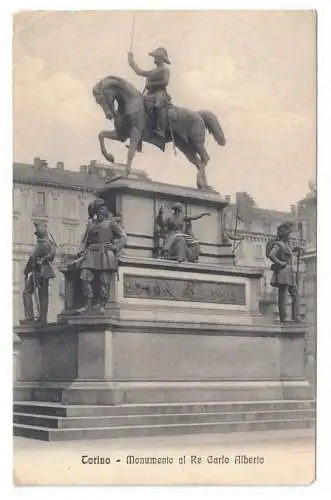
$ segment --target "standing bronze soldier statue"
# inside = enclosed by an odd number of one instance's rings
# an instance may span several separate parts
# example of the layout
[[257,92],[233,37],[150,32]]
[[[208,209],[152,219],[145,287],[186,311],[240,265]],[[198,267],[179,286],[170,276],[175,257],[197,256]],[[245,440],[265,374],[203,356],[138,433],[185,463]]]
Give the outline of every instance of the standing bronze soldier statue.
[[36,235],[37,241],[29,258],[24,271],[25,283],[23,294],[23,301],[25,318],[24,323],[35,323],[33,303],[33,294],[35,293],[38,312],[37,324],[47,324],[47,320],[49,293],[49,280],[55,277],[55,275],[51,264],[55,257],[56,251],[56,247],[55,242],[49,239],[46,225],[42,223],[34,223],[36,229],[34,234]]
[[92,307],[92,301],[94,300],[94,306],[99,309],[101,313],[105,313],[105,307],[109,299],[110,289],[110,285],[112,277],[117,270],[117,259],[119,251],[126,245],[126,235],[114,217],[109,217],[109,211],[104,200],[97,199],[93,204],[89,206],[89,214],[90,218],[82,242],[82,247],[78,259],[72,263],[81,270],[80,277],[84,301],[84,305],[75,312],[80,313],[87,313]]
[[286,299],[288,292],[292,299],[292,320],[297,322],[300,321],[299,314],[299,300],[297,282],[293,266],[293,254],[300,251],[299,246],[292,249],[289,243],[289,238],[293,228],[293,223],[282,223],[277,229],[277,238],[268,242],[266,252],[267,256],[273,263],[271,267],[273,274],[271,280],[271,286],[278,288],[278,305],[280,322],[286,322]]
[[137,75],[147,77],[144,95],[146,90],[146,95],[144,100],[147,108],[151,107],[155,112],[156,118],[154,123],[155,127],[154,131],[157,136],[165,140],[165,136],[167,127],[167,107],[170,101],[170,97],[166,90],[169,82],[170,74],[170,70],[164,65],[166,64],[170,65],[170,61],[166,49],[162,47],[160,47],[148,54],[154,58],[155,68],[151,70],[143,70],[135,63],[132,51],[128,53],[128,61],[130,66]]

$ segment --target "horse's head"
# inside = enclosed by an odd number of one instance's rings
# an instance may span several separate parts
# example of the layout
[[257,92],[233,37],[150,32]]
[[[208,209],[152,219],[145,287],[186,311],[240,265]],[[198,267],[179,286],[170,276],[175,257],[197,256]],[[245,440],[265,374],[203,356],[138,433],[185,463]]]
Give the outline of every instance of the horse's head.
[[123,113],[126,107],[128,101],[138,96],[139,92],[129,83],[125,80],[117,77],[110,76],[105,78],[96,84],[93,89],[93,95],[96,101],[104,111],[106,118],[110,120],[114,119],[117,113]]
[[115,116],[116,111],[115,108],[115,96],[108,81],[106,86],[103,81],[96,83],[93,89],[93,95],[97,104],[100,105],[107,119],[112,120]]

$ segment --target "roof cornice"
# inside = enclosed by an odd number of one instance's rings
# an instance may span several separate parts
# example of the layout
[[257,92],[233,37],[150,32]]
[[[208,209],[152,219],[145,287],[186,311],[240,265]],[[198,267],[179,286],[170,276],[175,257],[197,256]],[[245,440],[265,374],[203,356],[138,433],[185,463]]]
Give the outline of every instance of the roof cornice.
[[99,188],[76,185],[60,183],[55,181],[50,180],[50,181],[34,179],[25,179],[27,180],[20,179],[16,179],[13,176],[13,184],[20,184],[34,186],[50,187],[69,190],[74,191],[89,192],[93,193]]

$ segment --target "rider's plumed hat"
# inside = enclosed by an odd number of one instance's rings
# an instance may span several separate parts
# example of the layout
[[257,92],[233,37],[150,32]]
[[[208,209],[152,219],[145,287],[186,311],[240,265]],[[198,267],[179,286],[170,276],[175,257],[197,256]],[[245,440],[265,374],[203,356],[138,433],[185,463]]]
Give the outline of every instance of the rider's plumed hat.
[[149,55],[153,57],[157,57],[162,58],[165,63],[170,64],[172,63],[170,62],[166,48],[160,47],[151,52],[149,52]]

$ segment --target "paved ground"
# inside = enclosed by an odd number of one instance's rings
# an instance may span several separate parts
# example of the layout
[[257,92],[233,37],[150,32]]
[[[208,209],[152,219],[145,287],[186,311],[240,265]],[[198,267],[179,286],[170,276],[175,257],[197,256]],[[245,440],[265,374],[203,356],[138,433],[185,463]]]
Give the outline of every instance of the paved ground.
[[[79,441],[67,443],[37,441],[23,438],[14,438],[14,479],[16,485],[88,485],[117,485],[121,484],[150,485],[170,484],[231,485],[250,485],[254,484],[275,485],[308,485],[315,479],[315,444],[313,430],[295,430],[245,433],[217,434],[187,436],[115,439]],[[149,457],[164,457],[169,464],[127,464],[127,456],[133,456],[137,459]],[[101,457],[111,462],[102,464],[83,464],[82,461],[94,460],[99,461]],[[248,460],[255,457],[255,463],[240,463]],[[207,463],[214,459],[220,463]]]

